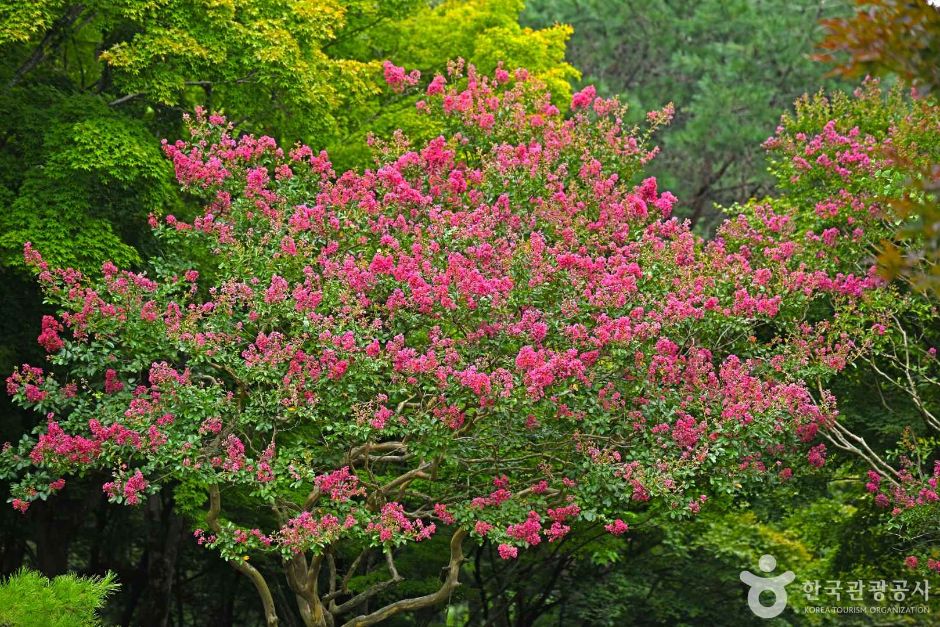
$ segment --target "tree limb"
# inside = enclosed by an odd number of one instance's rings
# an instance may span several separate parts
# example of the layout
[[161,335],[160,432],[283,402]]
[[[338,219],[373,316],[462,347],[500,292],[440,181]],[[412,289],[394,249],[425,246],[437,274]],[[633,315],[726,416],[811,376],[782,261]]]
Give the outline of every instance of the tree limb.
[[398,601],[366,615],[361,615],[345,623],[342,627],[367,627],[389,618],[399,613],[413,611],[441,604],[447,600],[452,592],[459,584],[459,577],[461,565],[464,560],[463,551],[463,541],[468,533],[459,528],[452,537],[450,544],[451,555],[447,570],[447,575],[441,587],[433,593],[420,597]]
[[17,69],[7,85],[7,89],[11,89],[19,83],[23,77],[38,66],[46,57],[49,51],[58,47],[67,35],[67,30],[78,20],[85,8],[83,4],[78,4],[72,6],[47,32],[32,55]]
[[[237,571],[249,578],[255,587],[261,599],[263,605],[266,624],[267,627],[277,627],[278,621],[274,601],[269,586],[261,573],[246,561],[232,560],[227,562]],[[221,529],[218,519],[221,507],[220,500],[220,491],[217,484],[211,484],[209,488],[210,507],[206,515],[207,526],[215,533],[219,533]]]

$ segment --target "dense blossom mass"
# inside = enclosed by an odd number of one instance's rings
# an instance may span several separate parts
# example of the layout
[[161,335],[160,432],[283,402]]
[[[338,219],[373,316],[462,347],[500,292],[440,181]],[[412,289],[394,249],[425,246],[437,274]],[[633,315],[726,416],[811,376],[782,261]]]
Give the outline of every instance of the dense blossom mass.
[[[621,105],[587,88],[573,96],[570,115],[563,115],[543,86],[522,70],[483,77],[454,63],[449,74],[432,79],[418,108],[445,132],[421,147],[401,137],[376,144],[375,168],[335,173],[328,156],[300,145],[284,150],[270,137],[234,136],[225,118],[198,112],[188,140],[163,144],[181,185],[205,203],[194,219],[150,217],[167,254],[143,274],[104,264],[101,280],[47,265],[30,245],[25,256],[60,315],[44,317],[39,342],[49,354],[50,369],[25,364],[6,380],[9,394],[48,417],[36,436],[6,449],[5,458],[24,471],[13,495],[16,509],[63,487],[64,476],[95,467],[114,474],[101,488],[113,501],[134,505],[169,480],[207,492],[207,515],[195,537],[252,574],[245,557],[265,551],[280,554],[305,616],[343,615],[342,590],[315,591],[322,558],[341,543],[393,546],[425,540],[444,529],[453,536],[452,565],[464,536],[494,542],[502,559],[514,559],[525,548],[564,538],[576,524],[599,524],[615,537],[627,534],[635,517],[694,516],[714,498],[759,482],[786,482],[794,472],[823,466],[831,450],[821,438],[839,419],[835,399],[817,381],[841,370],[876,342],[888,321],[857,306],[886,288],[872,266],[847,250],[878,237],[883,208],[851,186],[880,167],[875,138],[830,123],[814,136],[780,134],[768,144],[779,151],[796,141],[791,180],[836,176],[845,182],[838,195],[819,199],[813,225],[774,202],[751,204],[705,242],[671,214],[676,198],[639,172],[656,154],[649,136],[672,116],[672,107],[648,114],[647,129],[626,127]],[[937,468],[925,493],[882,489],[875,475],[869,488],[902,507],[905,498],[936,499]],[[386,63],[385,77],[395,90],[414,89],[421,76]],[[265,517],[226,513],[228,494],[270,509]],[[812,312],[821,306],[854,318],[852,329]],[[442,589],[457,584],[452,571]]]

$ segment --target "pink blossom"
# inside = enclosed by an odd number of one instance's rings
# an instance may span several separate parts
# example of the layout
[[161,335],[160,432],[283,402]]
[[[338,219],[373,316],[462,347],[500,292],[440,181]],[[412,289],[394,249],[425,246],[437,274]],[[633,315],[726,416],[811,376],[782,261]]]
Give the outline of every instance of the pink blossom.
[[817,468],[821,468],[825,464],[826,458],[826,448],[825,444],[818,444],[810,449],[808,456],[808,460],[811,465]]
[[596,97],[596,90],[593,85],[589,85],[572,96],[571,109],[579,109],[589,107]]
[[498,553],[501,559],[507,560],[514,559],[518,557],[518,548],[514,546],[507,544],[503,543],[498,546]]
[[618,518],[611,523],[604,526],[606,530],[613,535],[618,536],[622,535],[628,531],[629,531],[629,527],[627,523]]
[[116,370],[112,369],[107,369],[105,373],[104,390],[106,394],[116,394],[124,389],[124,384],[118,378]]
[[383,70],[385,82],[396,92],[401,92],[407,87],[416,85],[420,78],[420,73],[417,69],[407,73],[403,67],[396,66],[387,60],[383,62]]
[[38,338],[39,344],[45,349],[47,353],[54,353],[61,349],[64,345],[63,340],[57,335],[63,331],[62,325],[52,316],[44,315],[42,319],[42,331]]

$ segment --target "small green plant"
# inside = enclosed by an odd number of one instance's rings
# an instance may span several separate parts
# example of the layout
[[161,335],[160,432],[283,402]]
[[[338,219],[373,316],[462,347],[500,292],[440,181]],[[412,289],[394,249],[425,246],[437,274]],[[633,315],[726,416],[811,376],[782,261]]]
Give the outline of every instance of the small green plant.
[[107,598],[120,587],[114,574],[109,572],[103,577],[81,577],[70,573],[50,579],[37,572],[24,568],[0,583],[0,627],[80,627],[101,625],[96,612],[103,606]]

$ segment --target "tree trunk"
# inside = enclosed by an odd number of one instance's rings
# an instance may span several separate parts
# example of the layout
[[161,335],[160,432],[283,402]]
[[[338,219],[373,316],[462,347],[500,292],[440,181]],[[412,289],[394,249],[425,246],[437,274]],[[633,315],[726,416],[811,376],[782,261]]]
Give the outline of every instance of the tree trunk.
[[50,578],[66,573],[68,566],[68,555],[70,544],[70,538],[74,537],[74,526],[70,517],[61,515],[75,503],[66,503],[63,499],[58,508],[54,508],[47,502],[41,507],[37,507],[33,521],[35,532],[37,559],[37,567],[42,574]]
[[143,627],[167,627],[170,615],[173,585],[177,559],[182,536],[183,520],[173,509],[172,497],[166,497],[161,494],[154,494],[148,498],[145,515],[147,520],[148,534],[148,555],[146,587],[137,614],[137,623]]

